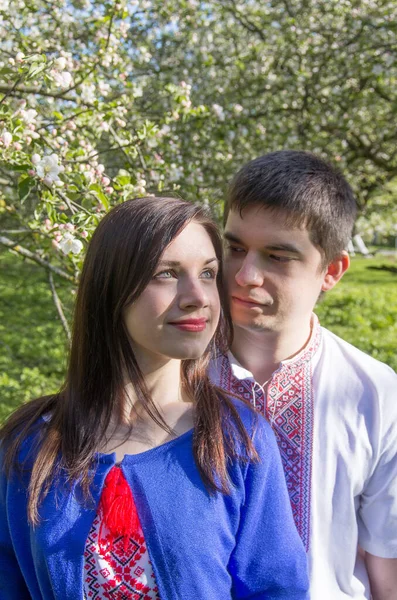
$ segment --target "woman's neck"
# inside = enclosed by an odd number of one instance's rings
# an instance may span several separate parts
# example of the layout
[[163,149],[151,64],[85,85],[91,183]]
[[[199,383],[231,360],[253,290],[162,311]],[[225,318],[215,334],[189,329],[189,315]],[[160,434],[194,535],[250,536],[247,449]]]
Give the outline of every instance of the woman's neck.
[[116,452],[116,460],[120,461],[125,454],[137,454],[162,444],[181,435],[193,427],[193,404],[181,388],[181,360],[170,360],[167,362],[143,371],[145,382],[156,409],[167,426],[168,431],[153,420],[151,416],[140,406],[138,406],[135,388],[131,382],[127,383],[125,387],[125,404],[121,415],[114,415],[109,426],[105,442],[99,451],[105,453]]
[[[166,362],[148,365],[139,365],[145,380],[145,383],[151,398],[157,409],[161,412],[167,405],[187,401],[181,391],[181,360],[171,359]],[[133,384],[130,380],[125,386],[126,400],[126,409],[128,413],[136,403],[136,392]]]

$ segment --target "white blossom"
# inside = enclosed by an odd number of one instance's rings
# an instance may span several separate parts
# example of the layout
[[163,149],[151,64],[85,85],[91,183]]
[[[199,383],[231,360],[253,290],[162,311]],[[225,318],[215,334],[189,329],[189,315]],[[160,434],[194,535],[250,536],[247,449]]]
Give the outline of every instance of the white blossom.
[[225,120],[225,116],[223,107],[217,104],[213,104],[212,107],[213,111],[220,121],[224,121]]
[[81,98],[84,102],[88,103],[92,103],[95,101],[96,97],[95,90],[95,86],[92,84],[83,84],[81,87]]
[[62,88],[69,88],[73,81],[72,76],[68,71],[59,72],[55,70],[51,70],[51,74],[55,82],[56,83]]
[[27,124],[34,123],[35,120],[38,113],[35,109],[29,109],[27,110],[21,110],[21,116],[23,121]]
[[63,71],[66,67],[67,61],[65,57],[62,56],[54,60],[54,68],[58,71]]
[[8,148],[10,145],[12,141],[12,134],[6,130],[3,130],[2,135],[1,133],[0,139],[2,142],[5,148]]
[[[59,173],[64,171],[64,167],[58,164],[58,157],[55,153],[49,156],[46,156],[37,163],[36,164],[36,169],[37,175],[41,178],[45,179],[45,182],[50,185],[59,181]],[[33,162],[33,156],[32,159]]]
[[83,243],[79,240],[74,237],[71,233],[67,232],[62,237],[58,244],[58,246],[65,255],[70,253],[75,254],[79,254],[83,248]]

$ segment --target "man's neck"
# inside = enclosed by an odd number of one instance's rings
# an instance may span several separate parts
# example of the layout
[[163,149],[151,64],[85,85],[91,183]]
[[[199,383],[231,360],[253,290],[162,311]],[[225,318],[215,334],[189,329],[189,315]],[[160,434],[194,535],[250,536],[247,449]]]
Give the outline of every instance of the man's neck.
[[257,382],[263,385],[270,379],[273,373],[279,366],[281,362],[292,358],[300,352],[306,345],[310,337],[311,331],[311,323],[309,322],[306,327],[301,326],[295,331],[292,329],[280,332],[269,331],[261,332],[235,326],[234,331],[234,337],[231,351],[239,363],[245,368],[251,372]]

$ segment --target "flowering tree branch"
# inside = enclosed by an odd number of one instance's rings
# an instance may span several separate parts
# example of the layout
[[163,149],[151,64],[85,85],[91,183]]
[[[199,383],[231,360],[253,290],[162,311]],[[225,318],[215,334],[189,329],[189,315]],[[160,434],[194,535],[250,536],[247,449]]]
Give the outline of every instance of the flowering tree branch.
[[0,243],[4,246],[26,258],[38,264],[48,270],[51,271],[74,284],[78,284],[76,278],[61,269],[50,263],[36,254],[25,248],[21,246],[17,243],[3,236],[0,236]]

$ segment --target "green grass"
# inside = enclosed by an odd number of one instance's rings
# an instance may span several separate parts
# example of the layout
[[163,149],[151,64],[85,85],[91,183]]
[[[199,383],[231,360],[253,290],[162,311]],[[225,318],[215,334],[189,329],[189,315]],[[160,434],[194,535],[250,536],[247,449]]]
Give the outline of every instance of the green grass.
[[[66,338],[53,303],[46,273],[37,265],[13,256],[6,250],[0,253],[0,422],[17,406],[31,398],[56,391],[63,381],[67,346]],[[353,258],[351,268],[336,288],[327,294],[316,310],[323,325],[371,355],[387,363],[397,370],[397,262],[395,258],[377,256],[371,259]],[[67,315],[69,319],[73,299],[67,287],[60,281],[56,281],[57,289],[67,308]]]
[[350,268],[336,288],[328,293],[316,308],[316,312],[324,326],[365,352],[390,365],[393,369],[397,370],[397,354],[396,350],[397,334],[397,261],[395,257],[377,255],[372,258],[353,257]]
[[[31,398],[55,391],[60,387],[64,373],[67,342],[53,302],[46,273],[37,265],[13,256],[6,250],[0,253],[0,421],[21,403]],[[62,283],[55,280],[57,290],[64,300],[70,294]]]

